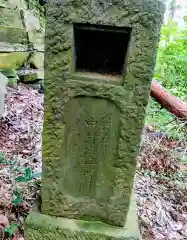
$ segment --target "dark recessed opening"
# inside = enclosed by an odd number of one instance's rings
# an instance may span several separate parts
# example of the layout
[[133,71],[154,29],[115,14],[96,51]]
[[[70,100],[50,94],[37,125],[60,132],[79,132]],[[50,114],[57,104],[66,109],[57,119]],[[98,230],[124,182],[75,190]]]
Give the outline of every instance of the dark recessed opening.
[[39,4],[42,6],[47,3],[47,0],[39,0]]
[[82,72],[87,72],[98,73],[107,75],[121,75],[123,74],[126,55],[130,38],[130,28],[112,27],[95,25],[85,24],[75,24],[74,27],[75,54],[75,71]]

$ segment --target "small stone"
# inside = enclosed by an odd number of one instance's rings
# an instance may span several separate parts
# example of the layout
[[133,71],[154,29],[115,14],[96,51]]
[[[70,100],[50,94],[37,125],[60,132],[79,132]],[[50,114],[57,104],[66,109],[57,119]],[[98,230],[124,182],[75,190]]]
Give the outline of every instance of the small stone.
[[24,219],[21,215],[19,218],[20,223],[23,224],[24,223]]
[[5,226],[9,224],[9,220],[8,220],[7,216],[6,216],[2,214],[0,216],[0,225],[1,225]]
[[24,240],[24,238],[23,237],[19,237],[18,240]]

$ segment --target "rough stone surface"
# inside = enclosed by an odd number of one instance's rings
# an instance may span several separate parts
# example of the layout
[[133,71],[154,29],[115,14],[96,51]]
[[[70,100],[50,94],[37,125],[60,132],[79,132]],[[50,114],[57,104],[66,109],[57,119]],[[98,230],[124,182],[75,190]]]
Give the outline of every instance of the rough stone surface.
[[22,78],[22,82],[26,83],[30,83],[34,82],[32,83],[36,82],[37,79],[38,81],[44,79],[44,71],[42,70],[37,70],[36,72],[29,74],[23,75]]
[[33,64],[36,68],[41,69],[39,68],[44,68],[44,54],[40,52],[35,52],[37,53],[33,53],[30,59],[28,60],[28,64]]
[[1,14],[0,22],[0,26],[8,26],[14,28],[24,29],[21,19],[20,11],[18,9],[8,8],[6,7],[2,7],[0,4],[0,16]]
[[0,37],[1,35],[0,41],[3,42],[18,43],[22,43],[26,40],[27,36],[26,37],[26,32],[22,23],[20,11],[17,9],[9,8],[9,5],[4,7],[0,5],[0,16],[1,14],[0,23]]
[[23,12],[25,25],[27,32],[28,30],[28,35],[29,41],[35,44],[44,44],[44,23],[42,26],[41,22],[41,18],[38,12],[34,14],[30,9],[28,10],[24,10]]
[[15,43],[1,42],[0,47],[0,52],[4,53],[19,52],[27,52],[28,50],[28,45],[26,45]]
[[27,44],[27,35],[25,30],[23,29],[19,29],[8,27],[0,26],[0,31],[1,41],[4,42],[14,43],[23,44]]
[[25,224],[25,232],[24,230],[25,239],[30,240],[43,240],[41,239],[50,240],[63,240],[65,239],[78,240],[76,239],[85,240],[91,239],[96,240],[139,240],[141,239],[139,231],[138,223],[136,213],[136,205],[135,200],[132,196],[126,223],[124,227],[120,228],[112,226],[99,222],[78,220],[53,217],[46,215],[42,214],[36,210],[32,212],[28,217]]
[[[47,18],[45,68],[45,86],[46,90],[45,99],[45,115],[43,137],[43,161],[42,200],[41,210],[43,214],[78,219],[100,221],[118,226],[124,226],[128,210],[136,165],[136,159],[139,149],[140,138],[143,126],[150,85],[153,74],[160,29],[164,11],[163,4],[157,0],[121,0],[113,1],[85,0],[81,1],[77,0],[57,0],[48,5]],[[122,85],[116,86],[112,84],[98,83],[90,80],[84,81],[74,79],[73,64],[73,22],[117,26],[131,27],[131,36],[126,64],[126,73],[123,77]]]
[[[15,70],[19,69],[28,62],[28,57],[34,61],[30,63],[36,62],[38,66],[43,66],[44,50],[44,42],[45,22],[44,11],[38,0],[0,0],[0,58],[0,68],[5,70],[10,69]],[[40,78],[44,79],[43,76],[40,73]],[[33,53],[33,57],[29,57],[32,55]]]
[[6,86],[8,83],[8,78],[5,76],[0,72],[0,117],[2,117],[4,113],[4,99],[6,91]]
[[25,60],[26,60],[29,54],[28,52],[11,52],[9,53],[0,53],[0,69],[5,69],[9,68],[16,69],[22,65]]

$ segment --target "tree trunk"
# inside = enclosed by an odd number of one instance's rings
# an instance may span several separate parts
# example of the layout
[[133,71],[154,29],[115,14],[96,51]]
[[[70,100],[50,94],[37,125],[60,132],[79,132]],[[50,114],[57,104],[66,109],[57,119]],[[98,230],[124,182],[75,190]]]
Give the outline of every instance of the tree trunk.
[[172,0],[171,2],[170,9],[170,17],[173,21],[177,7],[176,0]]
[[183,120],[187,121],[187,104],[180,99],[174,96],[167,91],[167,90],[154,80],[152,80],[151,89],[151,96],[166,109],[171,113],[182,120]]

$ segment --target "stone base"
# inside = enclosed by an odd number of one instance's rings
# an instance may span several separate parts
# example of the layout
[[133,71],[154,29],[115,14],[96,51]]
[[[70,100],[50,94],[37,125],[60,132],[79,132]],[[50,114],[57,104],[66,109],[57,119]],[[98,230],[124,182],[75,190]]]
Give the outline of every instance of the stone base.
[[38,211],[33,211],[27,218],[25,224],[25,240],[86,240],[92,240],[90,239],[97,240],[141,240],[139,229],[138,222],[136,214],[136,206],[135,201],[131,202],[131,206],[128,213],[126,224],[123,228],[116,227],[99,222],[70,219],[53,217],[46,215],[42,214]]

